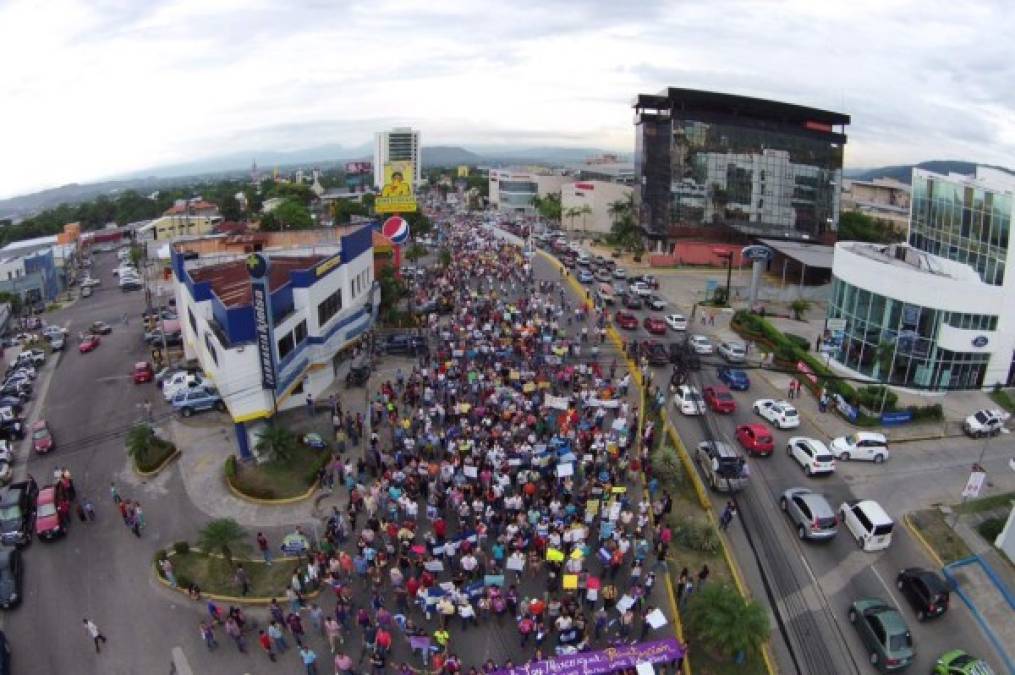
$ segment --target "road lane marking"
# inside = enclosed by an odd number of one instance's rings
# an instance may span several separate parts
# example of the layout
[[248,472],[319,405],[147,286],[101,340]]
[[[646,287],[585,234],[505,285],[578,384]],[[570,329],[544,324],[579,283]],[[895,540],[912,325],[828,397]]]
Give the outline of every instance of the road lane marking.
[[869,566],[870,569],[888,592],[891,599],[897,610],[901,613],[902,609],[901,605],[895,596],[891,586],[887,584],[872,562]]

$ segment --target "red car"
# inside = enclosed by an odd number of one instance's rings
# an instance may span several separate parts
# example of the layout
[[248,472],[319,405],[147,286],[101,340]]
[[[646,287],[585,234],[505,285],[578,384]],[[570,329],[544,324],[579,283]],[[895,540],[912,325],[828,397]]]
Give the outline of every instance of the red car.
[[32,444],[33,448],[37,453],[44,454],[49,452],[55,448],[55,443],[51,433],[45,420],[38,420],[31,426],[32,436]]
[[95,350],[101,342],[99,336],[95,335],[88,335],[81,343],[79,346],[79,353],[86,353]]
[[152,366],[147,362],[138,362],[134,364],[133,377],[134,384],[144,383],[152,381],[154,377],[154,372]]
[[629,330],[635,330],[638,326],[637,318],[632,314],[621,311],[618,311],[615,316],[615,322],[622,328]]
[[767,428],[762,424],[752,423],[738,426],[735,431],[736,438],[743,448],[753,455],[771,455],[774,449],[774,443],[771,434]]
[[718,386],[708,386],[703,389],[703,398],[710,409],[718,413],[733,413],[736,408],[736,403],[728,388],[716,385]]
[[35,532],[39,539],[45,541],[50,541],[66,533],[66,527],[65,523],[69,522],[69,505],[56,486],[50,485],[39,490],[36,500],[36,509]]
[[656,335],[666,335],[667,327],[664,321],[655,317],[646,317],[643,322],[643,326],[647,332]]

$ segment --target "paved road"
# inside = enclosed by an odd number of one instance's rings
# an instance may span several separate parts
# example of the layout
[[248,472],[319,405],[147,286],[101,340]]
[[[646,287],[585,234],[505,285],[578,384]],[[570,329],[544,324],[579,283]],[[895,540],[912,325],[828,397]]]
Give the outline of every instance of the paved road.
[[[773,644],[782,672],[821,673],[873,672],[864,648],[845,615],[850,601],[865,596],[881,597],[898,605],[913,634],[917,655],[912,672],[928,672],[934,660],[945,651],[958,647],[988,659],[998,668],[1000,660],[960,599],[954,596],[949,614],[939,620],[920,624],[894,587],[895,574],[905,566],[934,566],[899,521],[889,550],[873,554],[860,551],[845,530],[831,542],[817,544],[801,543],[778,507],[778,497],[787,487],[804,486],[824,492],[834,508],[847,499],[870,498],[880,501],[897,520],[904,512],[950,498],[954,500],[983,444],[963,439],[908,444],[894,448],[892,461],[879,466],[867,463],[840,463],[834,476],[809,479],[785,452],[786,441],[792,435],[809,436],[827,441],[829,436],[806,420],[801,428],[786,432],[775,430],[776,452],[772,457],[751,460],[751,486],[739,496],[739,521],[730,529],[735,551],[756,597],[777,605],[791,649],[785,646],[777,633]],[[758,398],[783,398],[785,394],[754,373],[750,392],[733,392],[738,406],[734,414],[721,416],[710,413],[703,418],[686,418],[668,403],[667,412],[689,450],[711,434],[736,444],[733,432],[737,424],[763,421],[751,412],[751,403]],[[620,331],[627,339],[672,341],[676,336],[671,330],[665,337],[649,335],[640,324],[644,316],[679,312],[689,317],[691,308],[668,305],[663,311],[635,310],[640,325],[636,330]],[[986,453],[988,468],[1007,462],[1005,443],[994,442]],[[699,387],[719,383],[713,367],[705,366],[692,383]],[[669,381],[670,367],[654,369],[654,382],[665,385]],[[712,495],[718,513],[727,497]],[[699,332],[700,324],[691,324],[691,332]],[[717,357],[705,361],[718,364]]]

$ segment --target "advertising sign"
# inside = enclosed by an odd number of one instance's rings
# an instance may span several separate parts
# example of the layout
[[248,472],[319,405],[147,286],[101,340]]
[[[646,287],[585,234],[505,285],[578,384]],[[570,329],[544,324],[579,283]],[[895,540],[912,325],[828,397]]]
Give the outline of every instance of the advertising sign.
[[465,165],[461,165],[457,167],[457,177],[464,178],[469,176],[470,170],[469,166]]
[[986,477],[986,473],[982,471],[974,471],[972,471],[962,492],[962,498],[975,498],[979,496],[981,490]]
[[887,426],[897,426],[911,422],[913,417],[912,412],[908,411],[883,412],[880,418],[882,425]]
[[268,286],[269,261],[264,255],[253,253],[246,257],[246,267],[251,278],[252,300],[261,374],[262,388],[274,390],[277,384],[276,379],[270,313],[270,302]]
[[816,375],[812,369],[804,361],[800,360],[796,365],[797,370],[801,373],[813,384],[817,384],[818,379]]
[[408,222],[402,218],[397,216],[393,216],[386,219],[382,225],[381,230],[382,234],[389,239],[396,245],[402,245],[408,240],[410,232]]
[[743,248],[741,252],[742,257],[749,260],[759,262],[766,262],[770,260],[772,256],[772,250],[766,246],[758,245],[752,245]]
[[855,421],[858,416],[858,412],[857,408],[849,403],[840,395],[836,393],[832,396],[837,409],[845,418],[851,421]]
[[345,165],[345,173],[350,174],[359,174],[372,173],[373,168],[371,162],[366,162],[361,161],[357,162],[347,162]]
[[636,668],[638,663],[664,664],[683,657],[686,650],[675,638],[662,640],[642,642],[629,645],[625,644],[601,651],[585,652],[538,661],[510,668],[499,669],[493,672],[496,675],[602,675],[624,671],[631,668]]
[[414,212],[418,209],[413,191],[414,168],[412,162],[401,161],[384,164],[384,184],[380,194],[375,200],[375,210],[379,213],[397,213]]

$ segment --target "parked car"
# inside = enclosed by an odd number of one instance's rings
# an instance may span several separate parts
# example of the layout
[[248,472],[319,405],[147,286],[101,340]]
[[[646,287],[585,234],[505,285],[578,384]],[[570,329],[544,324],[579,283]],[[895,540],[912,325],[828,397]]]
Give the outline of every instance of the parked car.
[[622,305],[628,309],[640,309],[643,307],[643,303],[640,297],[632,292],[629,291],[624,294]]
[[37,349],[27,349],[20,352],[17,357],[18,362],[26,361],[27,362],[34,366],[40,366],[44,364],[46,360],[46,354],[44,351]]
[[96,286],[101,285],[101,280],[87,276],[78,283],[82,289],[89,288]]
[[944,653],[936,660],[932,675],[995,675],[995,671],[984,661],[970,655],[962,650],[956,649]]
[[164,398],[167,402],[173,400],[177,394],[188,389],[201,387],[205,384],[205,380],[201,375],[192,373],[185,371],[179,371],[165,379],[162,386]]
[[938,573],[919,567],[903,568],[897,576],[896,581],[897,588],[913,609],[919,622],[942,615],[948,610],[950,595],[948,586]]
[[224,402],[216,389],[208,384],[200,387],[189,388],[179,391],[173,398],[171,402],[172,407],[184,417],[188,417],[197,412],[214,409],[221,412],[225,410]]
[[9,546],[21,547],[27,545],[31,540],[34,522],[34,514],[35,500],[38,490],[35,482],[25,481],[10,484],[0,495],[0,543]]
[[630,285],[630,291],[642,298],[646,298],[652,295],[652,289],[647,285],[640,281],[636,281]]
[[760,399],[754,402],[753,407],[754,412],[780,429],[797,428],[800,424],[800,418],[796,409],[786,401],[769,399]]
[[703,441],[696,447],[695,458],[703,474],[705,481],[713,490],[721,492],[735,492],[745,488],[748,481],[744,469],[746,461],[732,446],[721,441]]
[[963,430],[970,436],[976,438],[987,436],[991,436],[999,434],[1010,417],[1010,413],[995,409],[982,409],[965,418],[963,425]]
[[720,356],[729,363],[743,363],[746,358],[746,349],[744,345],[738,342],[724,341],[718,346],[717,350]]
[[[22,599],[22,581],[23,571],[20,551],[15,548],[5,547],[0,547],[0,608],[9,609],[19,606]],[[10,648],[6,646],[6,637],[4,641],[5,650]]]
[[643,321],[643,326],[648,333],[655,335],[665,335],[667,328],[665,323],[661,319],[654,317],[646,317]]
[[665,309],[666,305],[666,301],[660,296],[652,294],[647,297],[646,302],[647,307],[655,311],[661,311]]
[[735,430],[735,436],[740,444],[749,454],[757,456],[766,456],[771,455],[774,449],[774,442],[771,433],[764,425],[755,423],[738,425]]
[[870,551],[884,550],[890,546],[894,525],[893,521],[879,504],[872,500],[859,499],[842,503],[839,508],[840,520],[852,534],[861,550]]
[[787,454],[801,465],[809,477],[821,473],[827,474],[835,471],[835,459],[824,443],[816,439],[805,437],[791,437],[787,444]]
[[745,391],[750,388],[750,381],[745,371],[738,369],[723,367],[719,367],[717,370],[717,377],[732,390]]
[[628,330],[636,330],[638,326],[638,322],[636,316],[630,313],[619,311],[615,315],[615,322],[622,328]]
[[694,351],[700,355],[708,355],[713,353],[714,349],[712,343],[706,336],[697,334],[691,336],[689,339],[689,343]]
[[830,446],[832,453],[842,461],[857,459],[872,461],[879,464],[890,458],[890,454],[887,445],[887,440],[884,435],[876,432],[857,432],[850,435],[838,437],[832,440]]
[[687,318],[680,314],[675,313],[666,316],[664,320],[671,329],[675,331],[686,331],[687,327]]
[[88,332],[94,335],[109,335],[112,331],[112,327],[108,324],[102,321],[94,321],[89,327],[87,332]]
[[884,671],[900,670],[911,665],[914,655],[912,635],[901,615],[891,603],[877,598],[867,598],[854,601],[851,605],[848,614],[849,620],[853,624],[869,653],[869,660],[872,665]]
[[730,392],[725,386],[718,385],[704,387],[702,393],[707,406],[713,411],[717,413],[727,414],[735,412],[736,407],[736,403]]
[[36,499],[35,535],[42,541],[51,541],[65,534],[65,525],[61,523],[58,506],[64,499],[62,492],[57,486],[49,485],[40,490]]
[[595,280],[601,282],[605,283],[610,282],[612,278],[610,272],[605,269],[600,269],[595,272],[594,275]]
[[79,353],[87,353],[96,349],[99,345],[101,341],[99,336],[95,335],[89,335],[79,344]]
[[385,354],[395,354],[416,355],[425,352],[427,348],[425,340],[417,336],[403,333],[400,333],[387,336],[382,344]]
[[46,421],[40,419],[33,423],[31,428],[32,434],[32,446],[35,451],[40,454],[45,454],[55,449],[55,442],[51,432]]
[[133,382],[136,384],[149,382],[154,379],[154,372],[151,364],[146,361],[142,361],[134,364],[132,375]]
[[182,344],[182,333],[178,331],[169,332],[163,337],[163,331],[159,329],[144,333],[144,339],[147,344],[151,346],[161,346],[164,339],[166,346],[174,346]]
[[794,525],[801,540],[808,539],[832,539],[837,533],[837,522],[836,514],[827,500],[823,495],[806,488],[799,487],[787,489],[780,499],[780,507]]
[[627,275],[625,270],[622,268],[616,267],[618,268],[613,269],[612,274],[613,278],[618,279],[626,279]]
[[49,338],[51,348],[55,351],[62,351],[65,345],[65,337],[61,335],[62,336],[56,336]]
[[688,385],[680,385],[677,388],[672,400],[674,405],[682,414],[690,416],[697,415],[701,415],[705,413],[705,404],[698,390],[692,386]]

